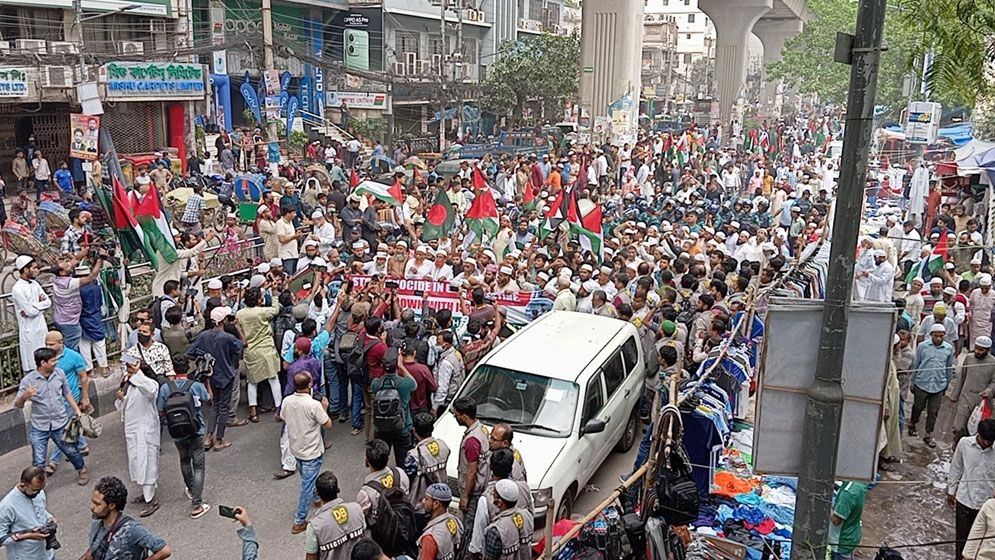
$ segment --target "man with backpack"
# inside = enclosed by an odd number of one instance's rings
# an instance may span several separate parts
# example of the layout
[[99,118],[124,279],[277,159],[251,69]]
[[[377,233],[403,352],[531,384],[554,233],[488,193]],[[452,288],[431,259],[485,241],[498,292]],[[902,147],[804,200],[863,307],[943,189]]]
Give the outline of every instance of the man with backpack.
[[395,467],[388,467],[390,449],[386,442],[374,438],[366,444],[366,464],[370,471],[357,495],[357,502],[361,506],[371,532],[371,537],[382,546],[386,554],[391,557],[403,554],[413,555],[416,548],[417,530],[414,509],[408,498],[409,484],[408,478],[402,469]]
[[381,338],[382,320],[378,317],[367,317],[360,332],[349,330],[339,339],[339,352],[343,360],[346,376],[353,389],[352,418],[352,435],[357,435],[363,432],[365,423],[362,414],[362,405],[370,401],[368,394],[371,380],[382,376],[384,371],[382,361],[388,347]]
[[413,449],[409,450],[402,465],[411,483],[410,497],[419,521],[419,527],[423,527],[428,520],[431,512],[424,505],[424,499],[428,487],[434,484],[447,482],[446,467],[451,451],[445,442],[433,437],[435,418],[429,413],[423,412],[414,416],[413,422],[414,432],[419,441]]
[[[214,414],[210,417],[205,445],[206,449],[214,448],[220,450],[230,447],[231,443],[225,441],[225,433],[232,415],[231,406],[233,392],[238,388],[238,365],[244,346],[242,341],[225,331],[232,311],[229,307],[222,306],[212,309],[209,316],[212,327],[200,333],[188,349],[188,354],[193,355],[210,354],[214,359],[213,371],[209,381],[215,398],[214,405]],[[231,426],[242,426],[248,422],[244,419],[237,419]]]
[[384,376],[372,380],[371,385],[374,437],[384,441],[394,450],[395,464],[400,465],[404,463],[404,458],[411,447],[410,436],[412,428],[412,419],[410,409],[410,397],[417,387],[415,380],[403,370],[398,369],[398,354],[396,348],[388,348],[383,358]]
[[185,485],[191,499],[191,518],[196,519],[204,515],[210,508],[209,504],[204,503],[202,497],[205,475],[205,449],[203,441],[206,428],[202,412],[203,403],[210,402],[211,397],[203,383],[188,379],[189,360],[184,355],[173,358],[172,375],[167,376],[167,382],[159,388],[157,407],[163,416],[163,420],[178,451],[181,471]]
[[302,370],[293,376],[295,392],[284,400],[279,414],[285,423],[290,451],[297,461],[297,468],[301,476],[299,500],[291,533],[295,535],[306,530],[309,507],[314,499],[316,481],[322,468],[324,447],[320,428],[331,429],[332,423],[327,413],[327,403],[318,402],[313,397],[312,375]]

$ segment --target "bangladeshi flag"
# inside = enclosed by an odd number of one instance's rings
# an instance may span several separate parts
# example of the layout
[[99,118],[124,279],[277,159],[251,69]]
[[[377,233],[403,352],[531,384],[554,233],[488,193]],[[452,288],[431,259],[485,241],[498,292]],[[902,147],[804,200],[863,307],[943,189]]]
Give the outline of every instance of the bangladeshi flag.
[[448,237],[452,230],[456,216],[456,212],[449,198],[445,189],[440,189],[433,204],[429,209],[426,215],[426,220],[423,227],[422,241],[428,242],[430,240]]

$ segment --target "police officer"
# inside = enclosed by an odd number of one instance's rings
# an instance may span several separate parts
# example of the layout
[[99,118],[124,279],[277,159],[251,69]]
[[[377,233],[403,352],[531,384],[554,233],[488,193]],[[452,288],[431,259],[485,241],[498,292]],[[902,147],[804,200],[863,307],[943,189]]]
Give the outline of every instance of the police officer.
[[499,513],[488,526],[485,532],[485,543],[482,556],[483,560],[531,560],[531,537],[533,529],[533,521],[530,515],[523,510],[516,507],[519,492],[517,484],[510,480],[500,480],[495,486],[493,493],[493,502]]
[[419,522],[419,527],[423,527],[429,518],[429,512],[423,508],[422,501],[429,485],[446,482],[446,465],[451,452],[446,443],[433,437],[434,423],[434,418],[430,413],[425,412],[414,415],[413,426],[418,442],[414,448],[408,451],[403,467],[410,481],[410,490],[409,495]]
[[512,446],[513,434],[513,429],[508,423],[499,423],[494,425],[489,435],[489,447],[492,453],[498,449],[506,448],[511,450],[514,458],[514,462],[511,475],[511,479],[517,482],[527,482],[527,475],[523,461],[520,452]]
[[339,488],[337,479],[331,471],[325,471],[319,475],[316,481],[316,492],[321,504],[310,521],[306,529],[305,548],[307,560],[349,560],[353,549],[362,539],[370,537],[361,506],[354,502],[346,502],[339,498]]
[[[384,493],[389,489],[397,487],[407,496],[409,495],[409,483],[407,475],[399,468],[388,467],[390,448],[386,442],[380,439],[373,439],[366,444],[366,465],[370,471],[357,494],[357,501],[363,512],[369,520],[375,519],[376,507],[380,500],[380,494]],[[370,483],[376,488],[371,488]]]
[[446,483],[437,482],[429,485],[420,501],[420,505],[431,518],[418,540],[419,560],[453,560],[460,548],[463,536],[463,527],[461,522],[447,511],[452,499],[452,491]]
[[[505,448],[492,451],[490,458],[490,468],[493,478],[486,486],[483,494],[479,499],[468,549],[471,554],[481,554],[485,545],[485,530],[496,518],[500,512],[493,501],[493,491],[502,480],[510,480],[514,461],[512,450]],[[527,483],[513,481],[519,490],[516,502],[518,508],[531,519],[534,515],[534,506],[530,490]]]

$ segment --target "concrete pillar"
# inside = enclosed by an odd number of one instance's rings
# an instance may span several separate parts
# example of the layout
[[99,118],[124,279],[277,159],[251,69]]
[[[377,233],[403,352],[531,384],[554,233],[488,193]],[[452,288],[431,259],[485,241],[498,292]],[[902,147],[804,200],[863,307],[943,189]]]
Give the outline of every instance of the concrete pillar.
[[[644,0],[585,0],[582,16],[582,54],[581,101],[591,118],[608,115],[608,105],[628,93],[637,105],[641,91],[642,34]],[[634,129],[636,121],[634,114],[632,121]]]
[[698,0],[698,6],[713,22],[716,32],[716,58],[715,67],[720,113],[720,122],[723,143],[729,141],[732,107],[745,81],[747,66],[749,36],[755,23],[773,7],[773,0]]
[[763,45],[763,68],[764,82],[763,105],[774,117],[779,117],[781,104],[778,95],[778,90],[781,84],[782,80],[768,80],[767,75],[767,66],[781,58],[781,53],[787,40],[802,31],[804,22],[800,19],[761,19],[753,26],[753,33],[759,38]]

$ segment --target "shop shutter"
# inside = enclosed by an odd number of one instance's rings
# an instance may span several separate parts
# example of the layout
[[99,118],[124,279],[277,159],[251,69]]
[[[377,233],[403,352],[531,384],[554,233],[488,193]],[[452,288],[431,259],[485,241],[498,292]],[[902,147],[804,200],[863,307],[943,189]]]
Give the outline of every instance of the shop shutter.
[[105,106],[105,113],[101,118],[101,127],[107,127],[117,151],[123,154],[152,152],[165,145],[165,130],[162,112],[162,104],[157,102],[117,102],[111,107]]

